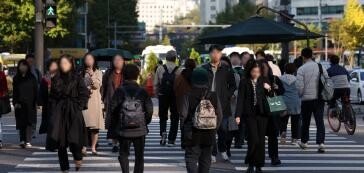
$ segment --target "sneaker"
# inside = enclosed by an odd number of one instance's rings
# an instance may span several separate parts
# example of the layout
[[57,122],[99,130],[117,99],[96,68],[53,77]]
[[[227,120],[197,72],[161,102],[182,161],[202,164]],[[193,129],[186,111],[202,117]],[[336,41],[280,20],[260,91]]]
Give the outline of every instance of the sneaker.
[[28,141],[25,145],[25,148],[31,148],[32,146]]
[[160,140],[160,145],[164,146],[165,144],[166,146],[167,134],[165,131],[162,135],[161,142]]
[[224,161],[229,161],[229,156],[228,158],[227,152],[222,152],[221,155]]
[[307,143],[299,142],[298,144],[301,149],[306,150],[308,148],[308,144]]
[[25,142],[23,141],[21,141],[19,145],[20,147],[24,149],[25,147]]
[[167,147],[174,147],[175,146],[175,142],[168,142]]
[[116,146],[113,146],[112,151],[114,153],[118,152],[119,149],[118,146],[114,145]]
[[281,144],[285,144],[286,142],[286,132],[282,132],[280,138],[280,142]]
[[213,156],[212,154],[211,159],[211,163],[216,163],[216,156]]
[[291,145],[298,145],[298,139],[292,139],[291,141]]
[[321,144],[319,144],[318,151],[318,153],[325,153],[325,147],[323,143]]

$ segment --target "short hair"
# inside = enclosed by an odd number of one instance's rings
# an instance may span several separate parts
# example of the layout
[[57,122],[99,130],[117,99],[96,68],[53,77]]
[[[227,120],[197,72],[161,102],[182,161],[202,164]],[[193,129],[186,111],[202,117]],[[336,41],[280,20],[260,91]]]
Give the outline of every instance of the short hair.
[[336,55],[330,55],[329,57],[330,63],[336,65],[337,63],[338,65],[340,61],[340,57]]
[[302,56],[306,59],[311,59],[313,57],[313,53],[312,49],[307,47],[307,48],[302,49],[301,53],[301,57]]
[[268,61],[274,61],[274,59],[273,55],[269,54],[266,54],[265,59]]
[[221,52],[223,50],[223,46],[219,45],[218,45],[214,44],[216,45],[211,45],[209,49],[209,53],[214,52],[212,51],[217,50]]
[[228,56],[231,58],[234,56],[237,56],[240,60],[241,58],[241,57],[239,53],[237,52],[233,52]]
[[285,65],[285,73],[288,74],[295,74],[297,70],[297,68],[295,64],[293,63],[289,63]]
[[245,56],[246,55],[250,55],[250,53],[246,51],[245,51],[241,53],[241,57]]
[[137,80],[139,76],[140,72],[140,70],[137,65],[133,64],[128,64],[126,65],[125,65],[123,73],[125,81],[126,80]]
[[35,58],[34,54],[26,54],[25,59],[29,59],[30,58],[35,59]]
[[225,56],[223,56],[222,58],[221,56],[221,61],[224,61],[228,64],[229,68],[232,68],[232,64],[229,58]]
[[258,50],[255,54],[256,56],[260,55],[264,57],[265,57],[265,52],[262,50]]

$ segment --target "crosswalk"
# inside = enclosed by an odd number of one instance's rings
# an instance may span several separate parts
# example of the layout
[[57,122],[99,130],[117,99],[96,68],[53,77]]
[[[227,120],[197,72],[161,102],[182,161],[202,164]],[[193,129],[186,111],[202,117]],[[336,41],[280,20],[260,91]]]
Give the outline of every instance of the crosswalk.
[[[326,153],[322,154],[317,153],[316,145],[314,144],[315,134],[315,128],[310,128],[310,135],[312,142],[310,142],[311,146],[306,150],[300,150],[297,146],[286,144],[279,147],[280,158],[283,164],[277,167],[271,166],[267,156],[265,171],[271,172],[293,172],[297,171],[320,172],[331,171],[360,172],[364,172],[364,146],[346,138],[326,131]],[[159,120],[154,118],[152,122],[149,126],[150,132],[146,139],[145,156],[145,173],[185,173],[184,151],[180,147],[180,136],[178,136],[177,145],[173,147],[159,146]],[[111,153],[111,147],[106,139],[106,131],[102,131],[100,134],[99,146],[98,150],[99,156],[91,156],[90,151],[88,156],[84,158],[84,162],[80,173],[112,173],[121,172],[117,157],[118,153]],[[23,163],[16,165],[16,171],[11,173],[48,173],[59,172],[58,158],[56,152],[50,152],[43,149],[34,152],[29,156],[25,158]],[[247,148],[245,145],[242,149],[232,149],[232,155],[230,163],[219,163],[212,165],[212,172],[217,173],[224,169],[228,172],[241,172],[247,168],[243,162]],[[130,163],[132,170],[134,163],[134,152],[131,150]],[[72,169],[75,166],[71,164]],[[71,155],[69,155],[71,161]]]

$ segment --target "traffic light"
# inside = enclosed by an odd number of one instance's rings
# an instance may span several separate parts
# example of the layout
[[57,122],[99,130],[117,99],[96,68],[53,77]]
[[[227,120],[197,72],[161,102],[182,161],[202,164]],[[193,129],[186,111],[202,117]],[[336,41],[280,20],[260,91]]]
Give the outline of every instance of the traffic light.
[[56,27],[57,23],[57,7],[55,3],[47,3],[45,6],[45,22],[46,28],[51,28]]

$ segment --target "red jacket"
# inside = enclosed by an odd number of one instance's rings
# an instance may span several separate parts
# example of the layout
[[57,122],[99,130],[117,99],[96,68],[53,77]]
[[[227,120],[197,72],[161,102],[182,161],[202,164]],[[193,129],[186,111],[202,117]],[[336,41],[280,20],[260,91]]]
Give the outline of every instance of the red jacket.
[[7,80],[4,72],[0,71],[0,97],[2,97],[6,95],[8,91],[7,82]]

